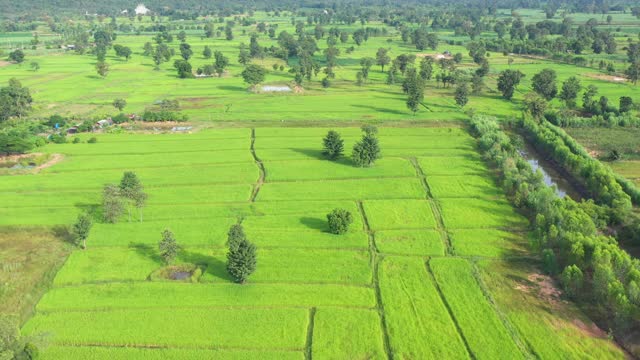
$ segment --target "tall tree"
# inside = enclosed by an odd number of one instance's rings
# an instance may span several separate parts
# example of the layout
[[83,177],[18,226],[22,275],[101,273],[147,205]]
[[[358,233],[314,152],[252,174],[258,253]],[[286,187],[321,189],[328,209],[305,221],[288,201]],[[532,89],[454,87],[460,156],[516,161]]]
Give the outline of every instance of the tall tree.
[[376,160],[380,158],[380,148],[377,136],[377,128],[370,126],[363,126],[362,131],[363,129],[364,134],[361,140],[355,144],[352,153],[352,159],[355,165],[359,167],[368,167],[374,164]]
[[103,61],[100,61],[96,63],[96,70],[98,74],[99,75],[103,78],[104,78],[108,75],[110,68],[109,64]]
[[384,67],[390,63],[391,62],[391,58],[388,54],[388,49],[384,48],[380,48],[377,50],[376,57],[376,64],[380,66],[381,66],[381,72],[384,72]]
[[[120,194],[127,202],[127,207],[129,215],[129,222],[131,219],[131,206],[138,208],[140,212],[146,201],[147,196],[144,191],[144,187],[135,173],[131,171],[125,171],[119,185]],[[140,219],[142,222],[142,215]]]
[[457,105],[461,107],[463,107],[468,103],[469,88],[467,84],[467,82],[460,82],[456,87],[454,97]]
[[237,249],[240,243],[241,242],[247,239],[242,225],[238,223],[231,226],[227,234],[227,241],[226,245],[231,249]]
[[344,147],[344,142],[341,138],[340,134],[334,130],[330,130],[327,134],[323,140],[323,155],[329,159],[334,160],[338,158],[342,155]]
[[244,238],[238,244],[236,248],[230,248],[227,257],[227,271],[234,281],[240,284],[244,284],[250,275],[255,271],[257,264],[257,251],[256,246]]
[[219,77],[221,77],[229,63],[229,59],[220,51],[215,51],[214,54],[214,66],[215,70]]
[[92,227],[92,221],[90,216],[85,213],[81,213],[78,217],[73,227],[73,234],[75,235],[76,239],[81,245],[83,249],[86,249],[86,239],[88,238],[90,231]]
[[576,107],[576,100],[579,93],[581,89],[581,85],[579,80],[576,76],[572,76],[565,80],[562,84],[561,90],[559,96],[560,99],[564,101],[567,107],[572,108]]
[[203,57],[206,59],[210,59],[212,56],[212,51],[210,47],[209,46],[205,46],[203,52]]
[[525,75],[518,70],[513,70],[509,69],[501,72],[498,78],[497,85],[498,83],[498,88],[501,92],[503,97],[508,100],[512,98],[515,90],[517,86]]
[[178,77],[182,79],[194,77],[191,64],[186,60],[180,59],[176,60],[175,59],[174,66],[177,69]]
[[266,73],[266,69],[258,65],[252,64],[248,64],[241,74],[245,82],[253,87],[259,84],[264,81]]
[[8,86],[0,88],[0,122],[7,120],[12,117],[17,117],[21,118],[28,113],[31,108],[32,98],[29,89],[25,87],[15,78],[10,78],[8,84]]
[[535,92],[542,96],[546,101],[552,100],[557,94],[556,72],[551,69],[544,69],[533,76],[532,81],[532,86]]
[[124,210],[124,206],[123,201],[120,194],[120,188],[113,184],[109,184],[104,186],[103,193],[103,216],[105,221],[109,223],[116,223],[122,214]]
[[175,259],[178,255],[179,247],[175,238],[174,234],[169,229],[165,229],[162,233],[162,238],[158,244],[159,251],[160,255],[163,259],[167,265],[172,264]]

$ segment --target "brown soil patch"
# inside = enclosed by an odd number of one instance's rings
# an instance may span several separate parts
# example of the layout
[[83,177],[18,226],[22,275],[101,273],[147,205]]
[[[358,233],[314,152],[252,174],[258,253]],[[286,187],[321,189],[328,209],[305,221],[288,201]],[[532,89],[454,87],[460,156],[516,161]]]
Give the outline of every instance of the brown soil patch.
[[602,338],[607,338],[607,333],[596,325],[595,323],[586,324],[582,321],[578,319],[573,319],[573,323],[576,327],[580,329],[581,332],[587,336],[591,337]]
[[622,77],[610,75],[594,73],[586,73],[585,75],[588,77],[596,79],[601,80],[612,82],[623,82],[627,80],[627,79]]
[[8,66],[11,65],[11,62],[5,61],[0,60],[0,67]]
[[519,284],[518,284],[515,289],[532,294],[554,307],[558,306],[562,300],[560,298],[562,294],[561,290],[557,288],[551,277],[537,273],[532,273],[527,278],[528,282]]
[[430,57],[436,60],[445,59],[452,59],[452,56],[441,54],[431,54],[423,53],[419,53],[415,56],[419,58]]
[[46,162],[34,168],[33,171],[39,171],[43,169],[48,168],[58,163],[64,159],[64,155],[60,154],[52,154],[49,160]]

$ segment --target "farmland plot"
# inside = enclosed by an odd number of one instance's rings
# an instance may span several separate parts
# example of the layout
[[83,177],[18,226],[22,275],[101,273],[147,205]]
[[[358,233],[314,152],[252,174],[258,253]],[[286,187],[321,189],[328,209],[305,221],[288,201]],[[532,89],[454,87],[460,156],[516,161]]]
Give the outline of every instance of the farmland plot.
[[[206,130],[188,135],[99,134],[97,144],[48,145],[43,151],[64,154],[64,161],[37,174],[0,178],[0,225],[70,225],[79,213],[88,210],[96,222],[87,241],[88,250],[74,250],[37,306],[35,315],[22,327],[26,335],[48,334],[48,345],[41,348],[44,359],[152,359],[249,358],[282,359],[384,359],[520,357],[536,344],[516,316],[502,316],[470,269],[474,266],[466,258],[503,258],[521,255],[525,220],[513,211],[474,150],[474,140],[460,128],[381,128],[379,134],[383,157],[371,168],[357,168],[351,165],[350,149],[362,132],[357,128],[338,128],[345,140],[346,156],[335,163],[321,158],[321,140],[328,128],[273,128]],[[136,171],[150,197],[143,211],[126,212],[117,224],[101,222],[101,190],[105,183],[118,183],[124,171]],[[233,284],[226,270],[226,244],[228,227],[239,222],[258,249],[257,270],[245,285]],[[156,247],[163,229],[172,230],[181,248],[176,263],[196,264],[203,274],[189,281],[158,280],[150,275],[165,265]],[[329,234],[326,214],[337,207],[351,212],[354,221],[345,235]],[[602,358],[617,358],[615,349],[601,352]],[[581,346],[595,346],[585,340]]]

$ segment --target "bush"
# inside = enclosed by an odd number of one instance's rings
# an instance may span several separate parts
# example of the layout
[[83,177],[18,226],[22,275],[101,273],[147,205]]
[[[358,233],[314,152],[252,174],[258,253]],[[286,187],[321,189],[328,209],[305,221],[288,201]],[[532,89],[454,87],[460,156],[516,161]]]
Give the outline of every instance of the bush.
[[127,122],[130,120],[128,116],[127,117],[124,113],[120,113],[115,116],[112,117],[112,121],[116,124],[119,124]]
[[86,141],[88,142],[86,143],[92,143],[90,144],[97,143],[97,139],[96,137],[92,137]]
[[58,134],[54,134],[50,135],[49,140],[54,143],[59,144],[63,144],[67,142],[67,138],[65,134],[61,133],[56,133]]
[[181,122],[189,120],[187,116],[178,112],[176,112],[165,110],[154,111],[152,110],[146,110],[142,116],[142,120],[146,122],[153,122],[176,121]]
[[24,350],[24,352],[28,359],[31,360],[35,360],[39,358],[39,351],[38,347],[34,344],[30,342],[29,342],[25,345]]
[[81,142],[81,139],[78,137],[74,137],[73,141],[72,142],[73,144],[77,144]]
[[329,227],[329,231],[334,234],[343,234],[347,232],[350,225],[353,221],[352,215],[348,210],[336,208],[331,213],[327,214],[328,225]]

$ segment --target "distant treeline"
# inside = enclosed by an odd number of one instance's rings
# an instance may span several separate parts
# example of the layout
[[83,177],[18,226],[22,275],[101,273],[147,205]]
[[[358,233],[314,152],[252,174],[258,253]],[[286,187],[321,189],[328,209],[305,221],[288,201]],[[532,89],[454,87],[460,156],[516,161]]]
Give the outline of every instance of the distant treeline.
[[[446,0],[399,0],[395,1],[383,0],[283,0],[276,1],[262,0],[238,0],[212,1],[190,0],[175,1],[169,0],[148,0],[143,3],[157,15],[170,16],[177,13],[205,15],[215,13],[229,16],[254,10],[278,11],[289,10],[303,13],[315,10],[323,11],[327,9],[343,12],[351,12],[355,14],[405,12],[419,15],[422,10],[435,8],[454,9],[461,11],[494,12],[498,9],[526,8],[541,9],[553,13],[560,9],[597,13],[626,10],[630,6],[638,6],[634,0],[620,0],[611,2],[603,0],[594,1],[590,0],[549,1],[533,0],[458,0],[454,2]],[[94,1],[78,0],[56,0],[52,1],[36,0],[15,1],[11,0],[0,0],[1,17],[31,19],[42,16],[98,14],[108,16],[117,15],[126,9],[131,15],[137,3],[127,0]]]

